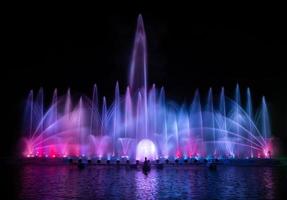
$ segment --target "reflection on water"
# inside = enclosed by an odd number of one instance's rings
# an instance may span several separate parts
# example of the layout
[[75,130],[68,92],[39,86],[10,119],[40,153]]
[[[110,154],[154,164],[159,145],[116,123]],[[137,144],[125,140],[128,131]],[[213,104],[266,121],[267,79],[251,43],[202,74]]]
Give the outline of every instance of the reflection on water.
[[141,170],[133,170],[122,167],[118,168],[114,166],[109,167],[105,166],[92,166],[85,169],[81,170],[74,166],[39,166],[27,165],[20,168],[19,177],[19,182],[20,186],[17,192],[20,199],[40,199],[44,200],[49,199],[144,199],[248,199],[277,199],[285,193],[284,188],[286,185],[286,170],[280,168],[262,167],[228,167],[220,166],[217,171],[211,171],[204,167],[167,167],[162,170],[158,170],[152,169],[148,175],[143,174]]

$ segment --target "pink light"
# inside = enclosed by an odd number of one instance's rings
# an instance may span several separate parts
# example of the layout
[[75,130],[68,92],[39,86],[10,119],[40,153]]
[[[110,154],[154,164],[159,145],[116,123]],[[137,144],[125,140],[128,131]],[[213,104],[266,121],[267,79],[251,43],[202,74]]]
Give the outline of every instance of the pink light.
[[180,158],[182,155],[180,151],[178,149],[176,153],[176,158]]
[[[168,96],[166,96],[164,87],[156,88],[155,83],[149,88],[148,76],[146,36],[142,16],[139,14],[131,58],[127,88],[125,95],[121,97],[119,83],[116,82],[114,97],[110,102],[115,102],[108,105],[105,96],[99,105],[100,97],[95,83],[91,98],[82,96],[78,103],[74,102],[69,88],[66,95],[60,98],[55,88],[50,106],[47,108],[42,87],[37,94],[30,90],[26,103],[23,132],[28,136],[24,138],[25,148],[22,153],[23,157],[36,157],[45,156],[50,158],[61,157],[76,157],[84,159],[90,157],[105,160],[110,158],[111,154],[118,159],[125,158],[132,160],[147,157],[151,159],[158,159],[158,152],[166,158],[172,157],[176,159],[196,156],[196,152],[201,153],[196,157],[211,157],[220,158],[230,151],[228,158],[243,158],[254,152],[254,157],[265,158],[276,155],[277,145],[272,146],[269,117],[266,101],[262,97],[262,108],[253,109],[251,94],[247,87],[247,95],[246,108],[242,107],[239,101],[241,93],[238,83],[235,90],[235,98],[230,101],[222,86],[220,94],[215,95],[210,87],[206,101],[202,101],[200,92],[196,90],[191,104],[178,104],[170,106]],[[252,110],[260,110],[258,120],[254,120]],[[210,135],[211,131],[213,135],[213,142]]]

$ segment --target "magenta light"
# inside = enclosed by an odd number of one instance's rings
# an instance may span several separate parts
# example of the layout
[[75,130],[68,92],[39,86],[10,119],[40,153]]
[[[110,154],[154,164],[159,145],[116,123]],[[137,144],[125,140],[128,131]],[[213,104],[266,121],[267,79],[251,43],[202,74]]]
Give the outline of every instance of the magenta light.
[[241,103],[241,92],[238,83],[235,88],[234,98],[227,97],[222,87],[219,93],[215,95],[211,87],[207,92],[196,90],[190,104],[179,104],[166,97],[164,87],[159,87],[154,84],[148,84],[147,51],[146,36],[142,16],[139,15],[130,64],[128,82],[125,91],[120,91],[119,83],[115,82],[114,98],[100,97],[97,85],[94,85],[91,96],[82,95],[77,101],[72,95],[70,88],[65,95],[59,97],[57,88],[54,92],[50,106],[45,107],[44,100],[44,91],[41,87],[38,93],[29,92],[25,109],[23,136],[23,150],[22,155],[29,158],[34,156],[39,157],[43,156],[51,158],[62,157],[75,157],[105,159],[117,159],[142,160],[146,157],[151,160],[155,160],[159,158],[175,158],[200,157],[219,158],[224,157],[233,158],[258,157],[270,158],[274,153],[274,146],[271,139],[270,123],[266,99],[262,97],[262,103],[257,109],[253,107],[250,89],[248,87],[243,96],[247,97],[245,102]]

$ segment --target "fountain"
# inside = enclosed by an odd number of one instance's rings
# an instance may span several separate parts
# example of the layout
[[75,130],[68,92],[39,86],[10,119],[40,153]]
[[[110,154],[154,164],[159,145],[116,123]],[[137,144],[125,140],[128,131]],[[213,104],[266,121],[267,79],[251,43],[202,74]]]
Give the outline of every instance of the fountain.
[[34,91],[30,91],[26,103],[23,132],[24,149],[22,153],[26,157],[47,157],[51,158],[58,157],[96,159],[99,163],[103,159],[108,161],[122,159],[143,161],[145,157],[151,160],[166,159],[211,158],[269,158],[272,151],[269,116],[265,97],[262,98],[262,106],[257,109],[253,108],[250,88],[246,89],[246,103],[242,103],[240,86],[236,85],[234,99],[227,97],[223,86],[219,95],[214,95],[212,87],[208,90],[206,101],[202,101],[203,95],[196,89],[193,100],[190,105],[179,105],[166,98],[164,87],[159,88],[153,85],[149,88],[147,73],[147,56],[146,35],[141,14],[138,18],[129,75],[129,84],[123,94],[119,89],[119,82],[115,83],[114,102],[108,105],[106,97],[99,98],[97,85],[94,85],[91,97],[83,96],[76,102],[71,99],[72,92],[69,88],[66,95],[59,96],[56,88],[50,106],[46,108],[43,103],[44,93],[43,88],[35,95]]

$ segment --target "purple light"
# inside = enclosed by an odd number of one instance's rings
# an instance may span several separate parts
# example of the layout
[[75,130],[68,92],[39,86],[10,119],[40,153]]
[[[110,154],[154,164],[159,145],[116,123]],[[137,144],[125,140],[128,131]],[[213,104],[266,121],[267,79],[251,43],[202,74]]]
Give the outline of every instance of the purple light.
[[[117,158],[142,160],[146,157],[151,160],[155,160],[159,158],[182,158],[199,157],[219,158],[223,157],[234,158],[257,157],[269,157],[275,153],[272,145],[268,107],[264,96],[261,105],[258,109],[253,108],[250,88],[246,89],[246,95],[242,95],[238,84],[236,85],[233,99],[226,96],[223,87],[216,96],[211,87],[206,94],[206,99],[196,90],[191,105],[180,105],[165,97],[165,88],[157,88],[155,84],[149,87],[147,69],[147,53],[146,36],[142,17],[139,16],[129,70],[129,84],[124,91],[120,91],[118,81],[115,85],[114,99],[110,100],[105,97],[99,97],[97,85],[94,85],[93,92],[90,98],[83,96],[76,102],[72,97],[72,93],[69,88],[65,96],[60,97],[55,89],[51,104],[48,108],[44,108],[44,92],[41,88],[37,94],[31,91],[28,96],[25,109],[24,127],[23,132],[25,136],[23,140],[24,145],[23,156],[30,157],[39,157],[44,156],[53,158],[57,157],[80,157],[104,159],[108,160]],[[242,102],[241,96],[246,96],[246,102]]]
[[158,159],[158,157],[157,150],[155,145],[152,141],[147,139],[143,139],[138,143],[136,153],[136,159],[141,161],[145,160],[145,157],[150,160],[154,160]]

